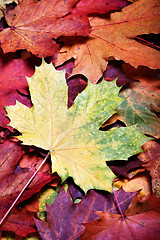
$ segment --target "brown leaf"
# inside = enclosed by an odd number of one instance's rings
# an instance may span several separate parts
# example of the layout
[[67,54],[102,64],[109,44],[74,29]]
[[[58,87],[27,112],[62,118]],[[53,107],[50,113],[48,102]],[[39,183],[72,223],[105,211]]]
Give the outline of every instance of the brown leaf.
[[156,70],[148,68],[149,67],[143,66],[139,66],[138,68],[134,68],[134,67],[128,64],[124,63],[123,62],[122,67],[123,71],[126,73],[127,77],[132,79],[140,81],[145,87],[152,88],[153,91],[160,89],[160,69],[156,69]]
[[148,0],[142,0],[134,3],[126,7],[120,12],[111,14],[110,19],[104,18],[94,17],[90,18],[90,22],[92,29],[89,38],[85,38],[61,39],[65,42],[65,46],[61,50],[58,56],[57,60],[56,65],[60,65],[65,61],[73,57],[75,58],[75,67],[72,73],[72,76],[76,74],[82,74],[90,80],[91,82],[96,83],[101,77],[106,68],[107,62],[109,57],[114,57],[115,59],[122,60],[129,63],[135,67],[139,65],[145,65],[151,68],[159,68],[160,55],[159,51],[152,48],[144,45],[134,40],[135,36],[142,34],[155,33],[159,33],[160,22],[159,19],[159,0],[152,1]]
[[160,145],[158,141],[147,141],[142,147],[142,148],[144,151],[144,152],[138,155],[139,161],[140,159],[143,163],[143,167],[144,167],[149,171],[152,178],[152,189],[154,193],[156,191],[158,196],[160,196]]

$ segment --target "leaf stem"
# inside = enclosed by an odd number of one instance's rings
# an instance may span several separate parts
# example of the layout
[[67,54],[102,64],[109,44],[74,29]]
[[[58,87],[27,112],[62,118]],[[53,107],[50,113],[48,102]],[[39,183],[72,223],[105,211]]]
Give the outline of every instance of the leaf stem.
[[21,191],[17,197],[14,201],[11,206],[8,210],[3,217],[0,222],[0,226],[13,208],[23,193],[29,185],[40,169],[44,164],[46,161],[50,153],[50,151],[49,151],[45,158],[34,173],[26,184]]
[[116,195],[114,190],[112,186],[111,185],[113,193],[115,198],[115,200],[117,204],[118,209],[121,215],[123,222],[125,219],[124,214],[123,214],[121,209]]

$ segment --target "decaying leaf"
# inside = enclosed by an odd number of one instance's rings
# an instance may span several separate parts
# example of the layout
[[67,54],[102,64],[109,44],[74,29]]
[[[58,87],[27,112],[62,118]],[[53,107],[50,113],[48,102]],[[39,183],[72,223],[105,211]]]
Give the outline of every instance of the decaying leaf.
[[151,68],[159,68],[160,55],[159,51],[138,42],[134,39],[137,35],[153,33],[158,34],[160,27],[160,7],[159,0],[152,1],[148,0],[140,0],[126,7],[120,12],[111,14],[110,18],[90,17],[90,24],[92,28],[88,38],[71,38],[73,39],[63,38],[62,40],[65,44],[61,50],[56,62],[57,66],[61,64],[72,57],[75,58],[75,68],[72,73],[72,76],[76,74],[82,74],[88,78],[92,82],[97,82],[101,77],[106,68],[107,62],[109,57],[113,57],[118,60],[122,60],[136,67],[139,65],[145,65]]
[[120,94],[120,96],[127,98],[116,108],[116,109],[118,116],[119,119],[125,122],[127,126],[137,124],[137,126],[138,130],[155,137],[159,138],[160,136],[160,118],[155,114],[159,112],[160,112],[160,92],[158,89],[156,92],[154,87],[139,83],[135,82],[129,85],[129,87],[124,88]]
[[157,192],[157,195],[160,196],[160,146],[159,142],[153,141],[147,141],[142,147],[144,151],[144,153],[143,154],[139,154],[138,157],[143,163],[143,167],[144,167],[149,171],[152,178],[152,188],[153,192]]
[[24,142],[23,144],[36,146],[50,151],[52,164],[52,171],[59,174],[63,181],[69,176],[72,176],[77,184],[79,185],[86,191],[91,188],[111,189],[111,182],[114,175],[106,165],[105,161],[108,160],[126,159],[131,155],[135,154],[141,150],[141,145],[148,139],[143,134],[138,132],[135,126],[127,128],[120,128],[112,129],[108,132],[99,131],[99,128],[103,122],[115,112],[115,107],[123,100],[118,97],[119,90],[116,86],[114,81],[109,83],[103,81],[97,85],[89,83],[85,89],[77,98],[73,106],[67,110],[67,89],[64,71],[56,71],[52,64],[47,64],[43,61],[42,65],[36,68],[36,72],[31,78],[27,78],[28,80],[33,107],[30,109],[18,102],[15,106],[5,107],[11,120],[10,125],[18,129],[23,135],[17,137]]

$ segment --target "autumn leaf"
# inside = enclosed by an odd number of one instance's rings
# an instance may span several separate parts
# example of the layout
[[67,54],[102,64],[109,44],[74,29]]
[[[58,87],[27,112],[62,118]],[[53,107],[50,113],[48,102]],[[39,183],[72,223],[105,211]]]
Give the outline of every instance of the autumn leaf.
[[156,212],[150,211],[145,213],[129,216],[128,216],[122,221],[120,215],[100,212],[96,212],[96,214],[101,218],[97,220],[89,223],[85,225],[86,231],[83,236],[82,234],[81,240],[90,240],[107,239],[114,240],[123,239],[128,240],[126,239],[135,240],[141,240],[145,239],[147,240],[151,239],[156,240],[160,237],[159,229],[160,219],[160,214]]
[[142,166],[146,168],[149,171],[152,178],[152,188],[153,192],[157,192],[157,195],[160,196],[160,165],[159,161],[160,157],[160,146],[159,142],[153,141],[147,141],[142,147],[144,151],[144,153],[143,154],[139,154],[138,157],[143,163],[143,165]]
[[141,150],[141,146],[148,138],[137,131],[135,126],[128,128],[119,128],[113,129],[108,132],[99,131],[99,128],[106,118],[110,117],[115,111],[115,107],[123,100],[118,97],[118,89],[113,81],[109,83],[103,81],[97,85],[89,84],[85,90],[80,94],[71,108],[67,110],[67,89],[64,71],[56,71],[52,64],[47,64],[43,61],[42,65],[36,68],[36,72],[31,78],[27,78],[28,80],[33,107],[30,109],[17,101],[16,106],[5,107],[11,120],[10,125],[20,131],[22,135],[17,137],[26,145],[33,145],[50,151],[52,164],[52,171],[58,173],[63,181],[69,176],[72,176],[77,184],[79,185],[86,191],[91,188],[110,189],[111,182],[114,175],[106,165],[105,162],[107,160],[126,159],[131,155],[135,154]]
[[[88,192],[88,194],[82,198],[81,203],[75,204],[71,201],[69,193],[65,193],[64,189],[62,188],[58,196],[52,205],[47,205],[47,222],[43,222],[39,220],[35,219],[36,224],[39,233],[42,239],[80,239],[78,238],[84,231],[84,227],[82,223],[86,223],[90,221],[94,220],[98,218],[94,211],[95,210],[99,210],[115,212],[117,213],[116,207],[114,203],[114,199],[112,194],[108,192],[102,192],[100,193],[92,190]],[[135,195],[135,193],[125,193],[122,189],[117,192],[117,197],[121,201],[121,205],[125,210]]]
[[132,179],[126,178],[120,179],[116,178],[114,181],[114,186],[118,188],[122,187],[125,192],[134,192],[139,191],[138,195],[139,199],[139,201],[144,201],[151,195],[152,191],[151,192],[150,178],[149,174],[147,172],[137,173],[134,177],[130,178]]
[[43,55],[43,57],[51,56],[58,49],[58,45],[53,39],[55,39],[62,35],[69,36],[76,35],[80,35],[84,36],[88,35],[90,29],[87,17],[80,16],[78,17],[69,15],[74,5],[78,1],[74,0],[69,0],[64,5],[64,1],[57,1],[55,0],[50,2],[46,0],[38,1],[27,0],[25,1],[21,1],[14,10],[5,13],[5,18],[7,22],[8,27],[3,30],[0,34],[1,47],[3,48],[4,53],[12,51],[16,51],[18,49],[26,49],[34,54],[39,55]]
[[[159,226],[160,222],[160,215],[159,208],[160,200],[154,195],[150,195],[152,196],[143,202],[139,202],[137,195],[128,206],[128,209],[124,212],[121,213],[124,214],[124,217],[118,214],[114,214],[107,211],[94,211],[99,217],[99,219],[89,222],[84,224],[85,228],[85,232],[80,239],[85,240],[85,239],[90,240],[90,239],[95,240],[102,239],[117,240],[121,239],[128,240],[126,239],[141,240],[145,239],[148,240],[152,239],[157,240],[160,236]],[[121,201],[117,198],[120,207],[121,209]]]
[[75,60],[75,68],[72,73],[72,76],[76,74],[82,74],[90,80],[91,82],[96,83],[101,77],[106,68],[107,62],[109,57],[113,57],[118,60],[122,60],[136,67],[139,65],[145,65],[151,68],[159,68],[160,52],[135,40],[136,35],[148,34],[151,33],[158,34],[160,26],[159,16],[160,9],[159,0],[152,1],[148,0],[140,0],[122,9],[122,12],[118,12],[111,14],[110,19],[97,17],[90,17],[91,32],[87,38],[63,38],[61,39],[65,44],[58,55],[56,66],[60,65],[67,60],[73,57]]
[[[35,171],[35,162],[32,167],[32,161],[36,161],[37,166],[43,159],[42,158],[37,161],[37,157],[34,153],[30,154],[24,154],[24,147],[17,143],[7,140],[0,144],[0,166],[1,164],[0,173],[0,219],[1,219],[14,201],[20,192],[31,176]],[[17,234],[21,236],[25,236],[31,232],[36,232],[35,225],[33,220],[34,212],[30,211],[16,207],[11,213],[2,226],[0,230],[13,231]],[[33,181],[24,194],[18,202],[19,203],[30,197],[35,193],[40,191],[42,187],[53,179],[56,179],[56,175],[51,176],[48,172],[49,167],[47,170],[45,165]],[[25,157],[31,164],[23,168],[21,167]]]
[[138,130],[155,137],[159,138],[160,134],[160,118],[155,114],[159,112],[160,112],[160,92],[159,90],[155,91],[155,87],[149,86],[135,82],[136,83],[131,83],[128,87],[124,88],[120,94],[120,96],[127,98],[116,108],[116,109],[118,116],[119,119],[125,122],[127,126],[137,124],[137,126]]
[[[36,229],[35,224],[33,219],[34,215],[34,213],[23,209],[15,209],[11,212],[13,213],[7,218],[7,220],[2,226],[0,230],[1,231],[11,231],[16,233],[17,235],[25,237],[30,233],[36,232]],[[0,212],[1,214],[1,210]]]
[[[31,77],[33,75],[34,71],[34,67],[30,64],[28,64],[28,61],[25,61],[21,59],[15,59],[11,54],[10,58],[5,55],[0,54],[0,71],[1,75],[0,82],[0,90],[1,88],[0,95],[0,100],[1,98],[0,105],[0,126],[3,127],[7,127],[7,123],[9,123],[9,121],[6,117],[6,113],[4,109],[4,106],[16,104],[15,103],[16,98],[18,100],[29,107],[31,107],[31,104],[29,99],[22,97],[26,95],[28,95],[28,84],[26,79],[25,76]],[[21,93],[22,95],[18,94]]]
[[23,147],[18,144],[14,142],[12,142],[8,140],[3,143],[0,143],[0,178],[1,179],[14,173],[15,168],[24,152]]
[[145,85],[145,88],[152,88],[153,91],[159,91],[160,85],[160,69],[151,69],[145,66],[140,66],[137,68],[136,69],[132,66],[128,64],[124,63],[122,65],[122,69],[125,73],[129,79],[132,79],[140,81],[143,84],[141,85]]
[[6,7],[6,3],[7,4],[14,2],[18,4],[18,0],[0,0],[0,20],[4,15],[3,13],[3,9],[7,8]]

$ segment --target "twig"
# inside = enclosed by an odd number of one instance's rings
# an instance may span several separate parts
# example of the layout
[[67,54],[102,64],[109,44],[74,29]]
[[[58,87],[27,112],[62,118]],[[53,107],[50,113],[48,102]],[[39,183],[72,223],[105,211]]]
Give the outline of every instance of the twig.
[[12,204],[10,208],[8,210],[3,217],[0,222],[0,226],[13,208],[23,193],[29,185],[35,176],[46,161],[50,153],[49,151],[45,158],[34,173],[26,184],[21,191],[15,200]]

